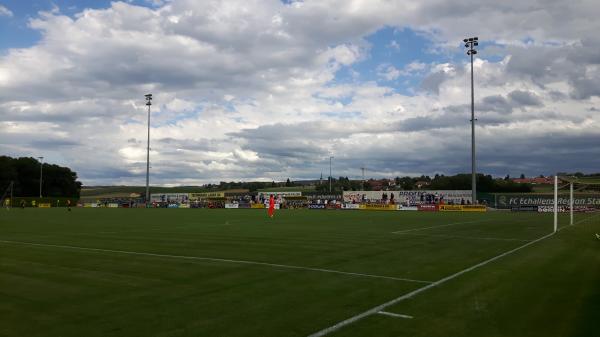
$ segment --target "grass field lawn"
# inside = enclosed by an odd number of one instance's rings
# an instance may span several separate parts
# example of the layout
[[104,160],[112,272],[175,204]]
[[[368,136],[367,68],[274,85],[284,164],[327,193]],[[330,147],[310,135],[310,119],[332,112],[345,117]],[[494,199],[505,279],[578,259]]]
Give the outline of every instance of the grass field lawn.
[[[0,336],[308,336],[376,307],[549,234],[552,228],[552,215],[494,212],[484,214],[468,213],[386,212],[288,210],[278,212],[274,219],[267,218],[264,211],[251,210],[93,209],[16,209],[0,212]],[[331,332],[330,336],[596,336],[595,326],[600,319],[600,242],[593,233],[600,232],[600,217],[594,217],[498,259],[384,308],[385,312],[413,317],[409,318],[373,313]]]

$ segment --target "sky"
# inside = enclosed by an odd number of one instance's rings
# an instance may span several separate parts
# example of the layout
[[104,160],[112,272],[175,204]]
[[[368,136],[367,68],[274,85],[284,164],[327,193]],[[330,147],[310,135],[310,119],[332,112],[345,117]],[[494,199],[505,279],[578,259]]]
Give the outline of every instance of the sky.
[[152,92],[151,121],[151,184],[168,186],[256,180],[274,181],[327,178],[331,155],[333,176],[361,177],[364,166],[367,177],[386,177],[466,173],[471,171],[470,62],[462,39],[477,36],[480,42],[474,64],[477,171],[495,176],[550,175],[559,172],[600,172],[600,4],[595,0],[507,0],[503,1],[471,0],[324,0],[290,1],[268,0],[140,0],[136,1],[58,0],[0,0],[0,155],[36,157],[74,169],[84,185],[145,185],[147,112],[143,95]]

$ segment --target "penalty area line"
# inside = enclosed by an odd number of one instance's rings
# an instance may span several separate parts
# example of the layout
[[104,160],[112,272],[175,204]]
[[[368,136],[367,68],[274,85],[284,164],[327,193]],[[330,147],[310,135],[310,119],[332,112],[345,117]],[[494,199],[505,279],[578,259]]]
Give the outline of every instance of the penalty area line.
[[402,301],[413,297],[434,287],[438,286],[462,275],[476,269],[502,258],[513,253],[554,235],[555,231],[551,233],[520,246],[496,256],[443,278],[435,282],[415,290],[391,300],[352,317],[339,322],[331,326],[316,332],[307,337],[321,337],[338,330],[343,327],[363,319],[368,316],[379,313],[388,307]]
[[229,259],[206,257],[175,255],[153,253],[130,251],[95,248],[65,245],[48,244],[6,240],[0,240],[0,243],[55,248],[95,252],[132,255],[164,258],[216,262],[251,265],[264,266],[282,269],[291,269],[318,272],[353,276],[377,279],[382,279],[398,281],[431,284],[432,282],[428,281],[370,274],[350,272],[320,268],[307,267],[254,261]]

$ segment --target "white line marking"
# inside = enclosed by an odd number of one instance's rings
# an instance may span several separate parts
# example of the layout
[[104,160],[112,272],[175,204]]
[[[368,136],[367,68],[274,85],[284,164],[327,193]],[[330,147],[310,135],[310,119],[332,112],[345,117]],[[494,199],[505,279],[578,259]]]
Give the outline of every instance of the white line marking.
[[0,243],[14,244],[56,248],[80,250],[85,251],[123,254],[177,259],[196,260],[241,264],[267,266],[279,268],[311,271],[347,275],[371,278],[410,282],[430,284],[433,282],[429,281],[377,275],[361,273],[347,272],[335,270],[289,265],[244,260],[240,260],[217,258],[176,255],[161,254],[141,252],[93,248],[75,246],[35,243],[18,241],[0,240]]
[[393,234],[400,235],[406,235],[419,236],[430,237],[453,238],[465,239],[486,240],[509,241],[525,242],[529,242],[530,240],[511,238],[506,238],[484,237],[475,237],[465,236],[453,235],[433,234],[429,234],[407,233],[395,233]]
[[386,315],[388,316],[400,318],[412,319],[414,317],[412,316],[406,315],[393,313],[384,311],[379,311],[378,314]]
[[332,332],[336,331],[345,326],[360,320],[368,316],[382,311],[386,308],[399,302],[413,297],[418,294],[432,288],[440,285],[455,278],[473,270],[488,264],[510,254],[543,240],[556,234],[553,232],[549,234],[532,241],[494,257],[467,268],[456,273],[448,276],[428,285],[417,289],[387,302],[377,306],[357,315],[344,320],[310,335],[308,337],[317,337],[324,336]]
[[451,226],[455,225],[473,223],[479,222],[490,221],[491,220],[474,220],[476,221],[459,222],[442,225],[432,226],[428,227],[414,228],[415,229],[402,230],[393,232],[391,232],[395,234],[404,233],[429,229],[436,228]]

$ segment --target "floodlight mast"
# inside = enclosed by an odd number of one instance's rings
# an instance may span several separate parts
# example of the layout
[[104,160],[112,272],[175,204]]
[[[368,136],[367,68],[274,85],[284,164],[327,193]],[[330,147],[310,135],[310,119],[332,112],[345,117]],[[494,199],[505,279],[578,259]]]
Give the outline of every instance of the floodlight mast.
[[332,192],[332,159],[335,157],[331,156],[329,158],[329,166],[330,170],[329,181],[329,189],[330,195]]
[[[40,160],[40,176],[39,193],[39,197],[42,198],[42,188],[43,170],[43,161],[44,157],[42,156],[38,157]],[[12,200],[11,201],[12,203]]]
[[474,88],[473,65],[473,60],[474,56],[477,52],[474,47],[478,46],[478,37],[473,37],[464,39],[465,47],[468,48],[467,53],[470,57],[471,65],[471,129],[472,165],[472,202],[473,204],[477,203],[476,186],[476,170],[475,131],[475,121],[476,121],[474,113]]
[[150,196],[149,183],[149,170],[150,166],[149,162],[150,140],[150,114],[151,110],[150,110],[152,98],[152,94],[147,94],[146,95],[145,94],[146,104],[148,108],[147,112],[148,110],[147,141],[147,161],[146,184],[146,190],[145,201],[146,207],[149,207]]

